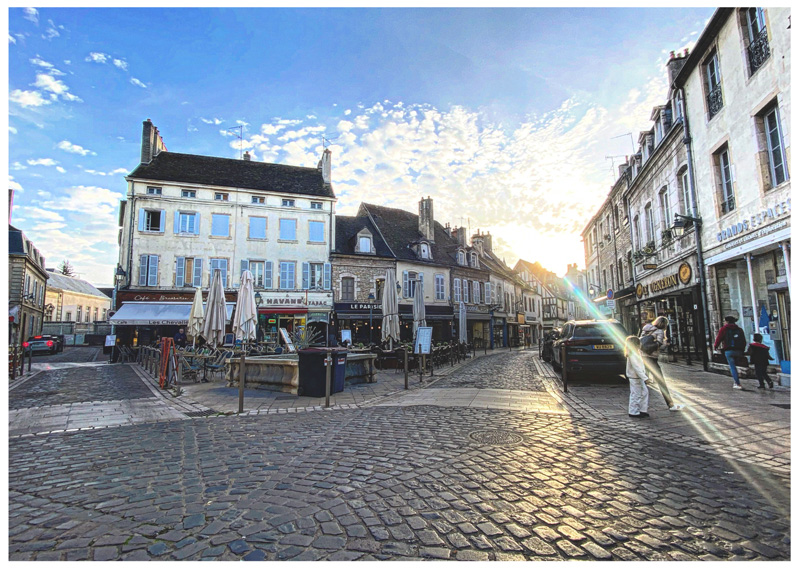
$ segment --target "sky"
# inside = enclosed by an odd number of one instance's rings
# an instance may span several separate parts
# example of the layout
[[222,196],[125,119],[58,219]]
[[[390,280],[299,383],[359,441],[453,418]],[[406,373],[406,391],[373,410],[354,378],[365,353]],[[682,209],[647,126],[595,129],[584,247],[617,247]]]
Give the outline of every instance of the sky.
[[315,167],[325,146],[332,151],[332,181],[339,214],[353,215],[362,201],[416,211],[421,197],[433,197],[436,221],[492,232],[494,249],[511,266],[521,257],[563,275],[569,263],[585,266],[581,231],[603,201],[615,179],[614,168],[630,153],[640,131],[649,129],[651,108],[666,102],[668,53],[692,47],[714,9],[710,8],[615,9],[597,8],[414,9],[318,8],[287,9],[135,8],[9,8],[8,13],[8,177],[14,196],[11,223],[25,232],[53,267],[68,259],[80,276],[97,285],[111,285],[118,256],[118,209],[127,189],[124,177],[139,164],[142,122],[149,117],[158,128],[169,151],[235,158],[245,149],[259,161]]

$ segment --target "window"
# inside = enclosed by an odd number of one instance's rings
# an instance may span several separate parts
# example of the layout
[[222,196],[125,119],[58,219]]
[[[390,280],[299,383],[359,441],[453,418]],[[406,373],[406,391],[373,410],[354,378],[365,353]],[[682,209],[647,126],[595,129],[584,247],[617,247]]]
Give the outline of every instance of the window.
[[764,15],[763,8],[748,8],[745,12],[745,25],[749,42],[747,49],[747,53],[750,73],[751,75],[757,71],[770,56],[770,50]]
[[464,303],[469,303],[469,284],[467,279],[463,279],[462,284],[462,289],[463,299]]
[[372,241],[371,237],[364,236],[360,236],[358,240],[358,252],[367,253],[372,253]]
[[692,216],[691,199],[690,188],[689,183],[688,168],[678,175],[680,176],[681,196],[683,204],[683,210],[685,215]]
[[264,288],[264,281],[265,261],[248,261],[248,267],[253,276],[254,287],[259,288]]
[[84,317],[84,323],[89,323],[90,319],[90,312],[91,310],[89,306],[86,306],[86,309]]
[[226,237],[230,236],[229,230],[229,226],[230,216],[222,214],[212,214],[212,225],[211,236],[217,236]]
[[295,200],[293,199],[282,199],[282,206],[285,207],[295,207]]
[[646,239],[648,243],[649,243],[655,240],[655,228],[652,207],[651,203],[648,203],[645,207],[645,223]]
[[147,189],[147,194],[150,195],[162,195],[162,188],[160,187],[152,187],[148,186]]
[[381,302],[383,296],[385,285],[385,279],[377,279],[375,282],[375,297],[376,301]]
[[455,278],[453,284],[453,300],[455,304],[461,302],[461,279]]
[[164,232],[165,213],[163,210],[143,209],[139,209],[139,224],[138,228],[140,231],[155,232]]
[[613,216],[614,222],[613,226],[615,231],[619,229],[619,206],[615,204],[613,208]]
[[68,311],[65,314],[65,320],[63,321],[72,321],[72,312]]
[[185,189],[181,190],[181,197],[186,198],[196,198],[196,191],[194,190],[190,190]]
[[721,212],[723,215],[735,210],[735,199],[733,189],[732,168],[729,155],[729,150],[726,145],[723,149],[714,154],[714,161],[717,174],[717,183],[721,206]]
[[352,277],[344,277],[341,281],[341,292],[340,299],[343,301],[351,301],[355,300],[355,279]]
[[721,78],[718,57],[715,50],[707,59],[703,66],[704,81],[706,90],[706,97],[709,119],[715,115],[722,109],[723,105],[721,86]]
[[325,242],[324,233],[324,222],[318,221],[309,221],[309,242]]
[[210,275],[209,284],[214,275],[214,270],[220,270],[222,279],[223,287],[226,288],[228,287],[228,259],[212,258],[210,261]]
[[473,302],[477,304],[481,303],[481,297],[480,282],[478,281],[473,281]]
[[640,223],[638,214],[636,215],[633,222],[634,236],[634,245],[637,250],[642,248],[641,231]]
[[429,259],[430,257],[430,252],[429,245],[426,243],[421,243],[419,247],[420,253],[420,257],[424,259]]
[[458,252],[458,264],[466,266],[467,262],[466,261],[466,254],[464,251],[460,250]]
[[104,307],[102,314],[102,321],[107,321],[108,319],[107,312],[109,311],[105,308]]
[[252,197],[251,195],[251,204],[265,204],[265,197],[263,196],[257,196],[253,195]]
[[617,283],[619,288],[622,288],[624,286],[623,273],[623,264],[621,259],[618,259],[617,264],[617,278],[618,282]]
[[79,323],[80,323],[82,314],[82,308],[81,306],[77,306],[76,309],[76,322]]
[[180,257],[176,257],[175,280],[175,287],[182,287],[186,286],[195,287],[202,287],[202,272],[203,258]]
[[95,307],[94,312],[94,317],[93,321],[98,321],[99,312],[99,308],[97,307]]
[[785,182],[788,176],[786,170],[783,140],[777,105],[772,105],[763,116],[764,135],[766,139],[766,144],[769,163],[770,175],[770,180],[773,188]]
[[323,208],[323,203],[321,202],[316,201],[312,201],[309,207],[313,210],[322,210]]
[[263,217],[249,217],[249,228],[248,237],[251,239],[258,239],[262,240],[267,238],[266,232],[267,228],[267,218]]
[[195,213],[183,212],[177,211],[179,212],[175,212],[175,233],[184,234],[198,234],[199,220],[199,214]]
[[158,286],[158,269],[159,259],[158,255],[151,255],[145,254],[140,256],[138,286]]
[[214,200],[225,201],[229,201],[229,194],[227,193],[219,192],[215,192],[214,196]]
[[662,212],[663,226],[664,229],[669,229],[672,218],[669,199],[669,195],[668,188],[664,187],[661,191],[659,195],[659,199],[661,207]]
[[411,271],[403,271],[403,298],[412,298],[418,284],[421,288],[424,292],[423,281],[423,274]]
[[488,305],[492,303],[492,287],[490,282],[486,282],[484,285],[484,303]]
[[308,290],[321,290],[330,288],[330,265],[326,263],[307,263],[303,263],[302,288]]
[[295,262],[280,262],[280,271],[279,288],[282,290],[293,290],[296,284],[295,275]]
[[435,274],[435,300],[445,300],[445,280],[444,275],[440,274]]
[[292,219],[281,219],[279,223],[279,239],[287,241],[296,241],[296,220]]
[[479,266],[477,253],[473,252],[470,255],[470,265],[474,268],[478,268]]

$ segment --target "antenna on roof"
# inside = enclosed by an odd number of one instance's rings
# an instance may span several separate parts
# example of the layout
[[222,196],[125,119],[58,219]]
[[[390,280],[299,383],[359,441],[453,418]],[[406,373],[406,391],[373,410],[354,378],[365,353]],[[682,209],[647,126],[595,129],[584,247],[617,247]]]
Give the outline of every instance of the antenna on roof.
[[238,134],[232,133],[234,135],[239,139],[240,143],[240,159],[242,159],[243,139],[243,124],[238,126],[232,127],[226,129],[226,133],[228,131],[239,130]]
[[327,148],[330,144],[333,141],[337,140],[338,136],[335,138],[326,138],[323,134],[322,138],[323,144],[323,149]]
[[626,133],[613,137],[610,138],[613,139],[620,138],[626,136],[630,138],[632,154],[635,153],[634,143],[632,133],[628,132],[630,133]]

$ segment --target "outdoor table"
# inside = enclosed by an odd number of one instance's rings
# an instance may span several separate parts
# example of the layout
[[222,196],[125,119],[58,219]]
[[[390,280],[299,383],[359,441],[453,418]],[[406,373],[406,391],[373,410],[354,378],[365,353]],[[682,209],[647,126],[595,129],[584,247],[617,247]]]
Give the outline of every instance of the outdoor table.
[[184,352],[180,354],[185,358],[192,361],[196,358],[198,359],[202,359],[203,363],[203,380],[206,381],[207,361],[216,357],[218,355],[211,355],[213,354],[206,355],[190,352]]

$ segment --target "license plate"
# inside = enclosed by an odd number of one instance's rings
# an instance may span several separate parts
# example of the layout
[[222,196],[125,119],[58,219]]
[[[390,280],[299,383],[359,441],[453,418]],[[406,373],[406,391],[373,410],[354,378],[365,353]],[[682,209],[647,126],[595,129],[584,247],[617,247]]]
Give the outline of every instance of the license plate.
[[611,350],[615,349],[614,345],[609,345],[604,344],[600,345],[594,345],[593,347],[594,349]]

